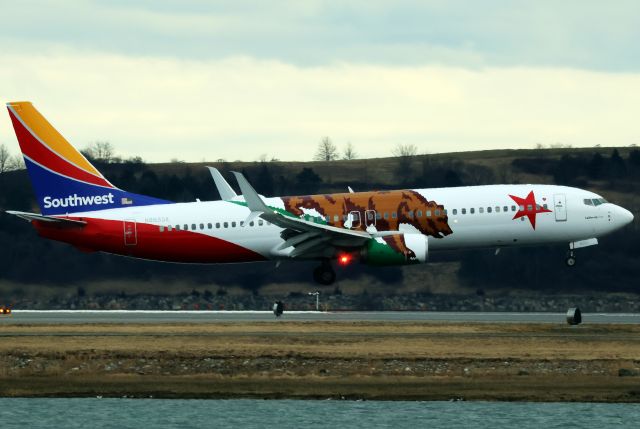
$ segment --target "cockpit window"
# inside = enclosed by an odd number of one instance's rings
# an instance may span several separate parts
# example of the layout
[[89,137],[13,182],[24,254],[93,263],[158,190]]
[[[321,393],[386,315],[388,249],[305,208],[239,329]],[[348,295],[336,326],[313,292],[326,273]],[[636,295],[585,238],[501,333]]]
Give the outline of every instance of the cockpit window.
[[592,206],[598,206],[602,204],[608,203],[608,201],[606,199],[602,198],[596,198],[594,199],[585,199],[583,200],[585,205]]

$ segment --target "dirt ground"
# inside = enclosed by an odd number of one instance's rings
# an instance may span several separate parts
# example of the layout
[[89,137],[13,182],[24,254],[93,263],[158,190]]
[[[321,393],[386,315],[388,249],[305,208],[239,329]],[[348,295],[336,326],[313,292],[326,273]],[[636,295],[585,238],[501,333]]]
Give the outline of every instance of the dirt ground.
[[271,398],[335,398],[448,400],[455,399],[563,401],[640,402],[640,325],[588,325],[573,327],[549,324],[504,324],[428,323],[291,322],[248,323],[103,325],[0,325],[0,396],[104,396],[206,398],[250,397]]

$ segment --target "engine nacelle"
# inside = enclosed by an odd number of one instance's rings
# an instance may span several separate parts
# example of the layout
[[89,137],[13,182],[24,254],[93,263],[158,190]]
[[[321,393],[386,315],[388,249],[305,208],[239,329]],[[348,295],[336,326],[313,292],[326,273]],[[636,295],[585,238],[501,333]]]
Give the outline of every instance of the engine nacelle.
[[390,235],[369,240],[361,252],[361,259],[363,263],[370,265],[382,266],[395,265],[405,265],[421,263],[425,263],[428,258],[428,240],[427,236],[417,233],[410,234],[398,234]]

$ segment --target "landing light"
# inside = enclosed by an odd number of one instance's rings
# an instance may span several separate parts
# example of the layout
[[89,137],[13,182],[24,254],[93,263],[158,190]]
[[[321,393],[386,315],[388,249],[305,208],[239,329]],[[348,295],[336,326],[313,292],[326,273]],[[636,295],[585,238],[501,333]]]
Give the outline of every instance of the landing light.
[[339,256],[338,260],[341,265],[346,265],[350,263],[352,259],[351,255],[347,254],[343,254]]

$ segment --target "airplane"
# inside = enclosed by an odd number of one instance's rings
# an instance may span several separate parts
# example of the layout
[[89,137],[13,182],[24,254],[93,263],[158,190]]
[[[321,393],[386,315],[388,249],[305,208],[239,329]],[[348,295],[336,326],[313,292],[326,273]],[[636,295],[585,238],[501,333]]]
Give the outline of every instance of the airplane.
[[216,168],[209,168],[222,200],[178,203],[125,191],[113,185],[38,112],[30,102],[9,102],[7,107],[39,205],[41,213],[6,211],[32,223],[40,237],[68,243],[84,251],[98,251],[151,260],[180,263],[238,263],[262,261],[316,260],[319,264],[312,273],[318,284],[329,285],[336,281],[335,263],[345,265],[355,261],[376,266],[408,265],[426,263],[431,252],[477,248],[501,248],[562,243],[569,245],[565,264],[576,265],[575,249],[597,244],[600,237],[622,228],[635,219],[631,212],[590,191],[565,186],[510,184],[426,189],[356,192],[266,198],[258,194],[242,174],[233,172],[242,194],[237,194]]

